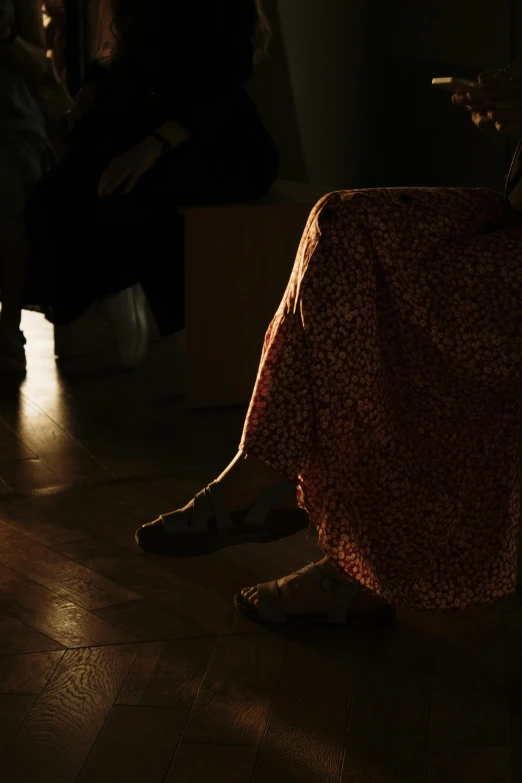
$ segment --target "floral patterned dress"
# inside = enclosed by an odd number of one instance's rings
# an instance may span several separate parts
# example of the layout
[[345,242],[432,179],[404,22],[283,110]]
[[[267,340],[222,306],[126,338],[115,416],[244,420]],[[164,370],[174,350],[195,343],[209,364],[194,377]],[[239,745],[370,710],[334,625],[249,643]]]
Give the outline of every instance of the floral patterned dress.
[[240,446],[291,479],[298,478],[300,502],[317,527],[323,551],[353,582],[401,608],[426,612],[453,611],[490,604],[515,593],[519,497],[518,447],[522,392],[522,217],[509,208],[501,194],[485,189],[404,188],[333,192],[316,204],[306,227],[286,293],[267,333],[256,385]]

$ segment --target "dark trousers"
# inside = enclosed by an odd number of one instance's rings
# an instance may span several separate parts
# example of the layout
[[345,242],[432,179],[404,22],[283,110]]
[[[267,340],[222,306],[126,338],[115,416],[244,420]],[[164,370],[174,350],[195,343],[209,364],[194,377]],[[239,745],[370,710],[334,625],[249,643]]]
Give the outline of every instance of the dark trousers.
[[100,120],[87,122],[75,138],[68,154],[39,184],[29,201],[27,216],[33,250],[25,302],[40,305],[49,320],[56,324],[68,324],[81,315],[96,299],[138,283],[142,285],[161,333],[166,336],[184,327],[184,222],[176,207],[255,200],[267,193],[277,176],[278,156],[272,142],[255,113],[244,126],[224,130],[220,136],[202,141],[189,141],[163,157],[143,176],[130,194],[124,194],[122,187],[114,195],[98,199],[97,186],[105,167],[116,154],[131,145],[115,132],[112,139],[100,133]]

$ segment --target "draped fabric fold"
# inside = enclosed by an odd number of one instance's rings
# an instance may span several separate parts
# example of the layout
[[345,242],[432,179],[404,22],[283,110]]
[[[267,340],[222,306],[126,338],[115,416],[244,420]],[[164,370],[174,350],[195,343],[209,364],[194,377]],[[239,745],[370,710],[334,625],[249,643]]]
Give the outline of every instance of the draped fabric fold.
[[508,208],[501,194],[484,189],[379,189],[333,193],[322,200],[311,215],[283,301],[267,333],[259,373],[240,448],[260,458],[290,479],[299,478],[301,503],[317,528],[324,551],[349,579],[399,607],[415,611],[455,611],[491,603],[515,592],[519,497],[518,455],[522,382],[522,217]]

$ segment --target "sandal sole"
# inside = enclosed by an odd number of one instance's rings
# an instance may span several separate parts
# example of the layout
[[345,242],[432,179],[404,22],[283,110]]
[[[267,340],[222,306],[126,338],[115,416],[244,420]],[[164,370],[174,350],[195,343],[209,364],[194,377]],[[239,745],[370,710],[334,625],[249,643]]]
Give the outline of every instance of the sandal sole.
[[319,626],[333,628],[362,628],[366,630],[379,630],[391,628],[396,624],[396,610],[394,606],[387,605],[378,610],[348,614],[344,623],[329,623],[325,622],[326,613],[303,615],[286,615],[287,623],[272,623],[260,619],[257,609],[246,602],[239,592],[234,598],[235,609],[248,619],[261,624],[285,627],[293,627],[298,628]]
[[283,511],[286,521],[277,524],[277,512],[272,512],[273,518],[273,524],[264,532],[242,532],[238,529],[237,533],[230,532],[223,534],[218,533],[188,534],[165,534],[161,525],[157,527],[163,532],[151,535],[142,531],[152,528],[140,528],[135,535],[135,540],[139,548],[148,553],[160,556],[184,558],[208,555],[229,547],[253,543],[264,544],[279,540],[296,534],[306,529],[310,524],[307,513],[298,509],[294,513],[297,518],[294,524],[288,524],[288,510]]

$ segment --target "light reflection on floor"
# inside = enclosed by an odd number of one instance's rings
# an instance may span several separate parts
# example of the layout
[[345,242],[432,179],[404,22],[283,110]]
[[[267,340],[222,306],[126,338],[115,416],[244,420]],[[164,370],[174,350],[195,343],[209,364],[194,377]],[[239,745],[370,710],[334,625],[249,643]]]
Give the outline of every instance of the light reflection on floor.
[[57,367],[54,354],[54,326],[46,320],[43,314],[31,311],[23,311],[22,322],[22,329],[27,340],[26,351],[28,366],[28,372],[24,387],[28,389],[43,383],[50,389],[53,385],[58,392],[58,380]]
[[28,440],[39,449],[42,443],[46,451],[61,452],[64,448],[64,436],[85,450],[115,477],[158,474],[172,470],[181,471],[208,470],[210,480],[216,470],[220,472],[237,451],[246,411],[242,409],[220,409],[204,411],[187,411],[184,404],[179,367],[173,359],[172,346],[166,340],[151,344],[143,365],[131,371],[121,369],[115,350],[57,361],[54,354],[54,327],[41,314],[27,311],[23,313],[22,327],[27,339],[27,377],[19,387],[3,388],[0,392],[0,403],[10,411],[11,425],[19,438]]

